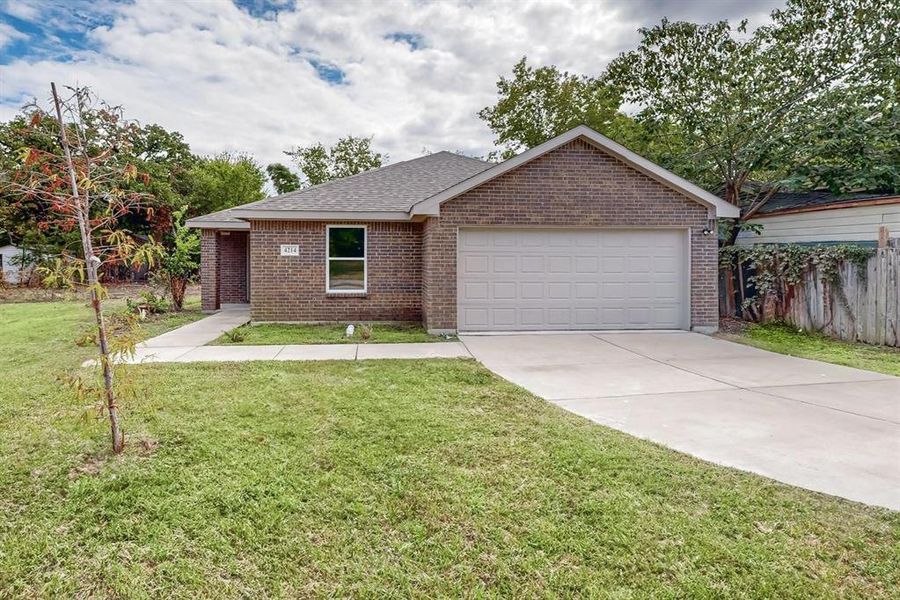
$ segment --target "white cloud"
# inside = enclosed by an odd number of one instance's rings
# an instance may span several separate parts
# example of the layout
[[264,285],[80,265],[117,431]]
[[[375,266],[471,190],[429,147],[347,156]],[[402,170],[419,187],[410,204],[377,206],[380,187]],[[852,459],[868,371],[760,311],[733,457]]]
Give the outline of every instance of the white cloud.
[[1,50],[13,41],[27,39],[28,36],[18,31],[10,25],[4,23],[0,23],[0,50]]
[[[642,11],[622,2],[569,0],[553,3],[536,0],[508,1],[484,4],[467,1],[427,3],[411,0],[365,3],[310,0],[258,19],[226,0],[190,3],[138,0],[132,4],[105,4],[102,15],[87,15],[89,49],[75,50],[72,63],[52,58],[25,58],[0,67],[0,118],[9,118],[24,100],[48,95],[49,83],[90,85],[109,102],[125,105],[128,116],[181,131],[196,152],[246,151],[264,163],[284,160],[281,150],[318,141],[330,142],[345,134],[375,135],[375,145],[396,161],[419,155],[423,148],[483,154],[492,148],[492,135],[475,113],[495,99],[495,82],[524,54],[535,64],[548,63],[586,74],[597,74],[613,56],[638,42],[637,27],[653,24],[668,12],[658,0],[648,2],[657,12]],[[345,81],[337,86],[321,79],[309,59],[343,70]],[[18,18],[35,21],[42,18],[42,4],[18,2]],[[408,43],[385,38],[397,32],[420,35],[423,46],[415,51]],[[732,13],[711,14],[706,20],[741,17],[738,7],[728,7]],[[672,4],[669,17],[677,17],[681,4]]]

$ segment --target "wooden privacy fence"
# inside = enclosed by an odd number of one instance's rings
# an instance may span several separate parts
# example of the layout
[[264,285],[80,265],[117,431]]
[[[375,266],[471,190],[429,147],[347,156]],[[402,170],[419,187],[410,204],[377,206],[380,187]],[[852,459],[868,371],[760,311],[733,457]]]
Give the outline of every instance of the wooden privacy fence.
[[[779,306],[775,309],[774,302],[763,302],[762,312],[765,319],[780,318],[796,327],[819,332],[844,340],[882,345],[900,346],[900,262],[900,247],[879,248],[863,267],[847,261],[839,265],[840,285],[828,282],[819,269],[805,272],[801,283],[785,290]],[[747,283],[753,271],[745,269],[741,277],[734,273],[733,285],[742,296],[750,297],[753,293],[752,286]],[[723,272],[722,287],[727,289],[727,276]]]

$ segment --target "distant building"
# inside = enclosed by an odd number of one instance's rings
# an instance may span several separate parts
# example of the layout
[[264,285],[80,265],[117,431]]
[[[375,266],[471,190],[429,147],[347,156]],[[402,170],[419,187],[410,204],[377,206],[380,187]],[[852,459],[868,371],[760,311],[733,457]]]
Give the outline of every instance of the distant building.
[[747,231],[740,233],[736,242],[741,245],[751,245],[765,243],[831,244],[836,243],[852,243],[868,246],[877,246],[881,228],[886,228],[888,236],[895,239],[900,237],[900,194],[835,194],[825,191],[807,192],[777,192],[748,222],[764,226],[760,235]]
[[3,281],[12,284],[28,281],[34,266],[27,264],[23,267],[22,262],[23,257],[27,257],[30,253],[26,250],[10,244],[0,247],[0,270],[3,276]]

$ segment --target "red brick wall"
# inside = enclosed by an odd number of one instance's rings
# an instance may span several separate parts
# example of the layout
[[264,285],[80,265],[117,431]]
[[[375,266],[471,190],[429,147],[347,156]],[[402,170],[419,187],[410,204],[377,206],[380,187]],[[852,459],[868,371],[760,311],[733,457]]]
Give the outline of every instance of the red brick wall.
[[245,303],[249,301],[247,286],[247,268],[249,233],[245,231],[221,231],[219,235],[218,243],[219,251],[219,304],[240,303]]
[[218,234],[217,230],[203,229],[201,233],[201,265],[200,269],[201,285],[201,297],[202,311],[213,311],[219,309],[218,264]]
[[603,227],[608,226],[683,226],[691,229],[691,320],[694,327],[715,327],[717,323],[717,241],[715,236],[704,236],[701,231],[707,226],[707,208],[677,193],[581,140],[576,140],[443,204],[438,218],[427,218],[423,233],[423,268],[422,291],[425,324],[430,329],[456,329],[456,285],[457,231],[458,227],[501,225]]
[[247,231],[234,231],[228,232],[206,229],[201,231],[201,301],[204,312],[218,310],[222,304],[248,302],[247,278],[246,274],[249,237]]
[[[326,225],[339,222],[285,221],[252,221],[250,237],[252,319],[260,321],[421,321],[421,230],[421,223],[397,222],[352,223],[367,225],[367,266],[368,270],[367,293],[363,295],[326,294]],[[281,244],[299,244],[300,257],[281,257],[280,249]]]

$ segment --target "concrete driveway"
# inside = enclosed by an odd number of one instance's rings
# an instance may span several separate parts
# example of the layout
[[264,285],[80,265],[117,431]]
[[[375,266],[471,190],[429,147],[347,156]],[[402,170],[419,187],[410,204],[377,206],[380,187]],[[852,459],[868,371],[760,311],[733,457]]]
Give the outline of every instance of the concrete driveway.
[[638,333],[489,335],[461,337],[471,353],[484,365],[501,376],[566,409],[594,421],[716,463],[754,472],[786,483],[874,505],[900,510],[900,378],[772,353],[697,333]]

